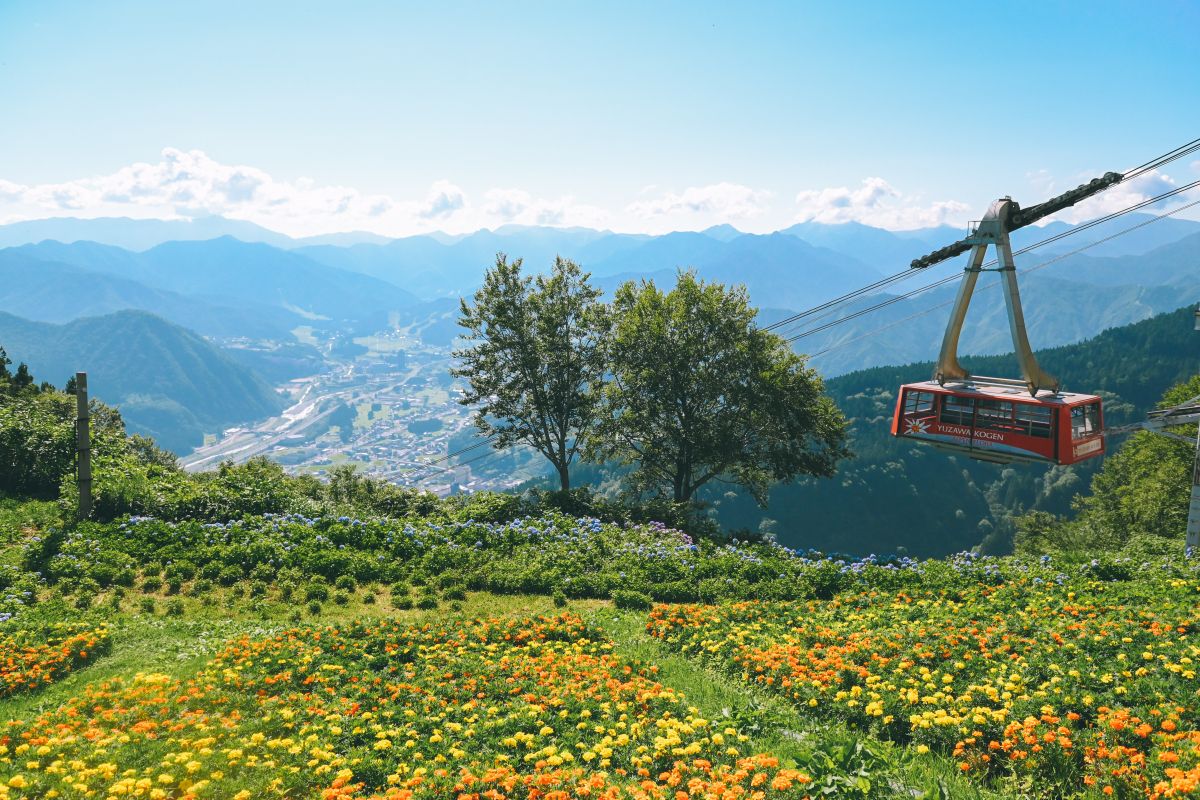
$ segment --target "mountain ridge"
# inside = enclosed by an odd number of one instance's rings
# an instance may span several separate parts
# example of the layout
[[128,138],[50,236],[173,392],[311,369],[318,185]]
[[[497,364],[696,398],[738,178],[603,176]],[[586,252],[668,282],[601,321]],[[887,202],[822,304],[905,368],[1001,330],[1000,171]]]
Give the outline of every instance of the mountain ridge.
[[152,435],[163,447],[183,453],[202,442],[204,434],[217,432],[232,425],[270,416],[283,408],[283,400],[262,378],[198,335],[148,312],[128,310],[97,317],[84,317],[62,325],[31,321],[0,311],[0,343],[14,362],[26,362],[34,374],[54,383],[63,382],[77,371],[88,371],[91,394],[121,410],[131,432]]

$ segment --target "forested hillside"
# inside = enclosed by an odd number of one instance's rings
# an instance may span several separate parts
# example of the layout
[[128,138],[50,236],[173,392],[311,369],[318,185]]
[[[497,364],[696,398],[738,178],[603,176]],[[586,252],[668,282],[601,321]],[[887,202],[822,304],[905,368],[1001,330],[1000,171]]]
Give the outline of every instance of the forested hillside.
[[272,415],[283,407],[282,399],[261,377],[194,333],[145,312],[125,311],[99,317],[83,318],[64,325],[33,322],[0,312],[0,342],[14,362],[26,362],[33,373],[60,386],[79,369],[88,371],[92,395],[120,408],[130,432],[152,436],[161,446],[182,453],[201,443],[205,433],[220,431],[230,425]]
[[[902,548],[912,554],[937,555],[968,549],[984,541],[987,550],[1006,551],[1012,538],[1012,518],[1032,508],[1063,514],[1099,465],[1095,460],[1073,467],[997,466],[947,454],[890,437],[889,428],[898,385],[930,378],[934,366],[929,362],[864,370],[829,380],[825,385],[851,422],[851,448],[856,456],[842,464],[835,480],[776,487],[767,511],[759,511],[747,496],[712,495],[720,521],[727,526],[776,531],[783,544],[860,554],[893,552]],[[1135,324],[1108,330],[1087,341],[1039,352],[1041,364],[1061,379],[1066,390],[1099,394],[1105,398],[1106,424],[1115,425],[1133,421],[1154,405],[1166,390],[1196,372],[1196,339],[1191,306]],[[1013,355],[963,359],[966,366],[978,375],[1018,375]]]

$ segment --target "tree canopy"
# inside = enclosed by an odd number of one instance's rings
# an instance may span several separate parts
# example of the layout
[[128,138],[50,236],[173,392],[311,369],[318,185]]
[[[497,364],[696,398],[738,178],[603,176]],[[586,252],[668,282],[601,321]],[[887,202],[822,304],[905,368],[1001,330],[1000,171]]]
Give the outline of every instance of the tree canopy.
[[614,326],[609,347],[610,381],[605,385],[603,421],[590,446],[590,456],[617,460],[635,467],[632,478],[637,489],[670,495],[677,502],[691,501],[699,488],[714,480],[743,486],[762,505],[771,484],[804,475],[831,476],[838,460],[846,455],[844,418],[832,400],[824,395],[822,380],[779,336],[757,329],[745,288],[703,282],[692,272],[680,272],[675,288],[665,293],[651,281],[629,282],[618,288],[613,305]]
[[494,447],[505,448],[522,442],[538,450],[556,468],[562,491],[570,490],[570,468],[596,424],[597,390],[605,370],[603,344],[609,321],[599,300],[600,290],[591,285],[588,274],[572,261],[556,258],[549,277],[522,275],[522,259],[510,262],[500,253],[471,304],[462,300],[460,322],[470,346],[454,352],[461,364],[451,372],[469,383],[461,402],[475,407],[474,420],[479,431],[492,439]]

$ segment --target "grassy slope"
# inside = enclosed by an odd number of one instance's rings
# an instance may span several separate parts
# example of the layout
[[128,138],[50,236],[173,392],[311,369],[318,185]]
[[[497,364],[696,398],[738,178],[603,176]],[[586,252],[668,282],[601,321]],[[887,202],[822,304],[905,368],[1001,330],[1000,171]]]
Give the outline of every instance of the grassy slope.
[[[399,610],[382,586],[360,587],[344,607],[327,602],[316,616],[303,612],[303,624],[338,624],[357,617],[399,618],[417,625],[457,617],[550,615],[566,610],[579,613],[607,632],[620,656],[629,661],[655,665],[658,681],[682,691],[707,719],[727,721],[749,735],[751,752],[771,752],[786,762],[813,763],[813,753],[821,753],[832,781],[885,781],[895,792],[939,797],[974,798],[991,797],[962,778],[949,760],[933,754],[922,755],[847,729],[811,721],[781,701],[690,659],[668,651],[645,632],[646,613],[616,610],[607,600],[571,600],[565,608],[556,608],[551,598],[538,595],[500,595],[471,591],[463,601],[429,610]],[[195,674],[233,637],[244,634],[267,634],[295,624],[296,604],[252,599],[217,586],[203,598],[131,592],[115,606],[112,592],[101,593],[91,611],[77,612],[52,604],[40,606],[37,614],[57,618],[79,615],[111,621],[114,632],[110,652],[36,693],[0,698],[0,720],[32,717],[64,702],[87,685],[119,676],[127,678],[144,671],[186,677]],[[20,505],[0,502],[0,562],[16,562],[22,542],[56,522],[56,507],[49,503]],[[167,602],[182,600],[183,614],[163,616]],[[148,597],[155,601],[156,613],[143,613],[140,602]],[[847,785],[837,786],[841,791],[863,792],[868,784]]]

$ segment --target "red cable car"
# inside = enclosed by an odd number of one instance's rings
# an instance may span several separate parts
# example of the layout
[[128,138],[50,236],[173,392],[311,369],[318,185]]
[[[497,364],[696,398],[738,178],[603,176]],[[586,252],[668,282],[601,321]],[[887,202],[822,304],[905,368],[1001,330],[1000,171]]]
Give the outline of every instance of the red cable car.
[[1000,463],[1016,461],[1070,464],[1101,455],[1105,452],[1101,398],[1092,395],[1042,392],[1032,398],[1025,390],[1014,387],[983,385],[941,386],[935,381],[902,385],[892,423],[891,435],[929,443],[940,449],[965,454],[976,459]]
[[[891,427],[891,435],[926,442],[939,448],[967,454],[972,458],[1001,463],[1016,461],[1069,464],[1104,454],[1105,447],[1101,398],[1095,396],[1060,392],[1058,379],[1041,369],[1028,341],[1016,279],[1016,270],[1008,235],[1009,226],[1022,212],[1008,197],[994,202],[983,220],[973,225],[967,239],[912,262],[918,269],[969,248],[968,263],[942,343],[933,381],[902,385]],[[1005,299],[1014,347],[1023,378],[984,378],[971,375],[958,361],[958,341],[975,285],[983,269],[987,247],[994,246]]]

